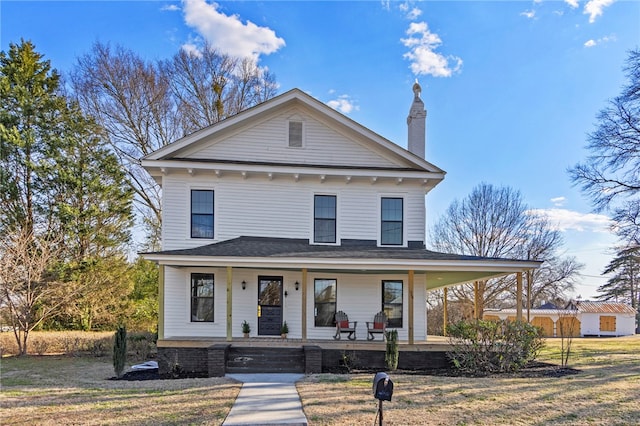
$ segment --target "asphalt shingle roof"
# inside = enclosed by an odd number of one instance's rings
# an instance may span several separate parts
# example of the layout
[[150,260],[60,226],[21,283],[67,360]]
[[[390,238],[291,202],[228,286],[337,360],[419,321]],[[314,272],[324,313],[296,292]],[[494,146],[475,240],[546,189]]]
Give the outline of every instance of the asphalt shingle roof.
[[470,260],[496,260],[507,261],[512,259],[501,259],[441,253],[419,248],[393,247],[377,247],[374,242],[362,241],[350,241],[339,246],[323,245],[311,245],[307,239],[297,239],[241,236],[237,238],[193,248],[186,249],[161,251],[146,254],[154,254],[180,256],[243,257],[284,258],[288,257],[301,258],[348,258],[373,259],[449,260],[453,261]]

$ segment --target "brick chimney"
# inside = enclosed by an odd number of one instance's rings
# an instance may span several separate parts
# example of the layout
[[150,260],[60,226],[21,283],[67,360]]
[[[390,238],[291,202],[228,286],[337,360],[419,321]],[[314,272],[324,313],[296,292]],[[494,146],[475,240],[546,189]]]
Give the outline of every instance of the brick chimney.
[[421,87],[416,80],[413,86],[414,97],[407,120],[408,130],[408,150],[412,153],[425,160],[426,132],[426,120],[427,112],[420,97]]

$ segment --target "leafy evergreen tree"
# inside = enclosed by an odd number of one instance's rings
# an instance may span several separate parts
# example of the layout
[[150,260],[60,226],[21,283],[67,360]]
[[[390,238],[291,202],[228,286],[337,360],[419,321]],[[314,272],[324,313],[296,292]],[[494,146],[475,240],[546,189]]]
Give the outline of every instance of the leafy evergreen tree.
[[[49,313],[48,318],[39,318],[39,323],[45,322],[62,309],[42,309],[47,303],[61,308],[59,302],[42,297],[42,294],[53,294],[46,285],[64,288],[65,300],[74,299],[75,306],[82,306],[79,322],[86,325],[94,323],[96,310],[110,309],[114,312],[126,314],[118,300],[125,300],[133,287],[130,269],[124,256],[129,240],[129,230],[133,224],[132,205],[133,193],[128,184],[125,173],[98,126],[62,94],[59,75],[35,48],[31,42],[23,41],[19,45],[11,43],[8,53],[0,52],[0,236],[18,235],[27,236],[35,241],[55,241],[59,249],[49,265],[44,265],[46,282],[38,283],[38,288],[30,287],[31,296],[37,298],[39,304],[28,304],[19,309],[40,309]],[[4,293],[5,303],[18,292],[20,283],[12,281],[3,288],[12,290]],[[25,280],[21,286],[31,286]],[[69,305],[63,311],[70,312]]]
[[635,247],[625,248],[617,252],[616,256],[607,266],[603,274],[614,274],[606,283],[597,289],[598,293],[597,299],[604,301],[612,301],[629,303],[633,307],[637,309],[640,305],[640,247],[634,246]]

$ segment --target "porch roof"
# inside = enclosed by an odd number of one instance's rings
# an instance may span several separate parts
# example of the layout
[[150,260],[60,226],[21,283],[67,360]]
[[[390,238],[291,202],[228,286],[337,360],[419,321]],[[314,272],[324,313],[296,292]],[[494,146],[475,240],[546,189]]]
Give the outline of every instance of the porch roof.
[[296,239],[243,236],[237,238],[193,248],[142,253],[144,258],[166,265],[182,267],[225,266],[244,268],[259,268],[318,271],[334,271],[350,273],[394,273],[410,271],[427,273],[427,288],[432,289],[519,272],[538,268],[542,262],[538,261],[495,258],[439,253],[422,248],[406,247],[378,247],[374,241],[365,241],[343,240],[341,245],[311,245],[307,239]]

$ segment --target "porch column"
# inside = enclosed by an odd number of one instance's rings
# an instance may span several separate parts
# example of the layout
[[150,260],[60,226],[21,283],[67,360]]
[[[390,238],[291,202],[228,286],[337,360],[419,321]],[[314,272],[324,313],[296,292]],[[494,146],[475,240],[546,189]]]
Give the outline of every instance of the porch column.
[[521,271],[516,274],[516,282],[517,286],[516,291],[516,320],[522,321],[523,317],[522,309],[522,305],[523,287],[522,288],[523,280],[523,275]]
[[527,274],[527,322],[530,323],[531,298],[532,284],[532,271],[528,269]]
[[479,282],[475,280],[474,285],[474,319],[480,319],[479,306]]
[[307,342],[307,269],[303,267],[302,272],[302,276],[301,281],[302,291],[301,296],[302,300],[301,313],[302,338],[302,342]]
[[443,314],[443,334],[446,338],[447,334],[448,314],[448,309],[447,305],[448,301],[448,289],[446,286],[444,289]]
[[227,265],[226,272],[227,270],[226,285],[227,305],[226,309],[227,313],[226,318],[226,341],[232,341],[232,267],[228,266]]
[[158,278],[158,307],[159,311],[158,316],[158,339],[164,339],[164,333],[165,297],[164,298],[165,290],[165,265],[159,265]]
[[410,345],[414,344],[414,277],[414,271],[410,270],[408,274],[408,284],[409,288],[408,301],[408,315],[409,319],[408,328],[408,342]]

